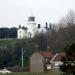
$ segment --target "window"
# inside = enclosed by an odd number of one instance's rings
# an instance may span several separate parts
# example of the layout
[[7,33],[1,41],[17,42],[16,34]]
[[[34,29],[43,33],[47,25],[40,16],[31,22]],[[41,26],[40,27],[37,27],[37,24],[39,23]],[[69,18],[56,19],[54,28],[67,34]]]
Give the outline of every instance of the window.
[[28,36],[28,38],[31,38],[32,35],[29,31]]
[[49,58],[46,57],[44,60],[46,64],[50,64],[50,62]]
[[47,62],[48,60],[46,57],[45,61]]
[[21,31],[20,32],[21,34]]

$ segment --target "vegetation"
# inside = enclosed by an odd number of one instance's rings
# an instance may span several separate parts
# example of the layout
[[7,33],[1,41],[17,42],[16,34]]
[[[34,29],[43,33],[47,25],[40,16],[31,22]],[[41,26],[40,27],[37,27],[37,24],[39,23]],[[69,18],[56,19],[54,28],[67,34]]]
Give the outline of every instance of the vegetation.
[[9,66],[21,66],[21,54],[22,56],[21,52],[22,54],[22,50],[23,48],[24,56],[24,66],[28,66],[29,64],[29,58],[30,56],[33,52],[35,48],[35,44],[33,39],[23,39],[21,40],[16,39],[12,40],[0,40],[0,68],[3,68]]
[[5,75],[60,75],[60,73],[36,73],[24,72],[18,72],[16,73],[15,71],[14,73],[8,74]]
[[[65,19],[66,23],[65,22],[63,23],[59,23],[58,28],[56,28],[53,24],[49,24],[49,29],[47,26],[47,21],[46,24],[47,31],[46,33],[42,33],[42,31],[40,34],[36,34],[34,38],[32,39],[33,38],[27,39],[28,38],[24,39],[21,40],[17,39],[16,40],[17,34],[17,28],[0,28],[0,68],[3,68],[9,66],[21,66],[21,56],[22,54],[21,53],[23,48],[24,54],[24,66],[29,66],[29,59],[30,55],[32,55],[35,51],[35,45],[38,45],[38,49],[41,51],[42,49],[42,51],[46,50],[48,46],[52,49],[50,50],[54,50],[52,51],[55,52],[55,53],[60,51],[61,50],[65,47],[68,45],[66,44],[70,44],[75,42],[75,26],[74,17],[75,17],[74,13],[69,13],[71,14],[66,16],[68,16],[70,21],[68,21],[68,18]],[[16,38],[14,39],[6,39],[8,38]]]
[[11,28],[0,28],[0,39],[4,39],[13,38],[17,38],[17,28],[15,27]]
[[65,48],[66,56],[61,59],[63,63],[60,67],[61,71],[69,75],[71,74],[75,75],[75,43],[74,43],[70,45]]
[[66,45],[74,42],[75,42],[75,24],[67,24],[69,25],[64,28],[62,27],[63,28],[59,28],[59,30],[55,31],[57,30],[51,29],[53,30],[48,30],[48,32],[44,33],[40,33],[40,34],[35,36],[35,40],[39,47],[39,50],[46,50],[48,45],[54,52],[58,52],[66,46],[68,46]]

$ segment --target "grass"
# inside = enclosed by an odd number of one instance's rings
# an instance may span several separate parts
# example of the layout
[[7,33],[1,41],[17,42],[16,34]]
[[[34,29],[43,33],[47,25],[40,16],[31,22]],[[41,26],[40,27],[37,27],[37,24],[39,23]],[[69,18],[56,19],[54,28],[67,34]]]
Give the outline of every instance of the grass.
[[[6,75],[59,75],[61,74],[56,72],[54,73],[35,73],[23,72],[13,72],[15,73],[7,74],[3,74]],[[2,75],[1,73],[0,75]]]

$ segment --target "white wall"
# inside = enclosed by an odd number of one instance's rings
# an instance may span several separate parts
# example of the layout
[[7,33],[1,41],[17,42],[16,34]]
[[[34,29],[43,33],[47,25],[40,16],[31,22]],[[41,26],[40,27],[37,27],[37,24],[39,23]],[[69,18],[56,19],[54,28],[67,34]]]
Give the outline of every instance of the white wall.
[[28,22],[26,26],[28,28],[27,32],[30,33],[31,33],[31,37],[33,38],[35,34],[36,30],[36,23],[34,22]]
[[18,29],[17,34],[17,38],[20,39],[26,38],[27,34],[27,31],[23,29]]

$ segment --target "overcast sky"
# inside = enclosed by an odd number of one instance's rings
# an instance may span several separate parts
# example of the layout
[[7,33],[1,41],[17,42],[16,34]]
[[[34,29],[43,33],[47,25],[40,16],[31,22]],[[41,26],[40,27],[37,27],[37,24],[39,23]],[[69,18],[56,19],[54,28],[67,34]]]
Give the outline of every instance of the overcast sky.
[[65,16],[70,9],[74,10],[75,12],[75,0],[0,0],[0,27],[18,27],[19,24],[23,25],[21,26],[25,25],[27,20],[28,16],[34,15],[36,17],[36,21],[37,23],[41,23],[43,26],[46,21],[53,23],[57,23],[61,17]]

